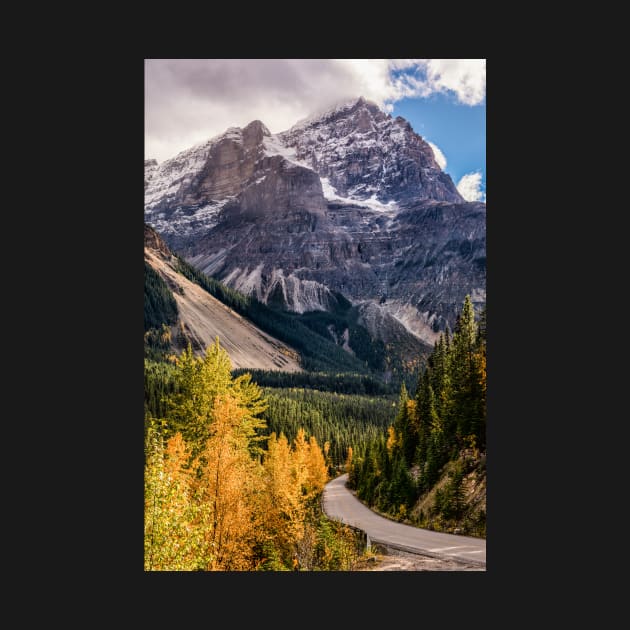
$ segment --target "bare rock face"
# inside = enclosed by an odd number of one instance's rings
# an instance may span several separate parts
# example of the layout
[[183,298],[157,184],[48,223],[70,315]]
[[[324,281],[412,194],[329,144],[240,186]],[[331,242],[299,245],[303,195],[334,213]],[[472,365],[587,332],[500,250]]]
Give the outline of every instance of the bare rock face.
[[151,227],[144,223],[144,246],[154,252],[158,256],[166,260],[171,258],[172,254],[165,242]]
[[450,177],[442,172],[435,160],[431,147],[418,135],[414,133],[409,123],[401,117],[394,118],[384,113],[372,102],[359,98],[356,102],[343,105],[320,117],[299,123],[280,136],[286,145],[295,148],[297,158],[307,163],[323,177],[327,177],[338,194],[362,200],[375,196],[384,201],[394,200],[399,201],[428,199],[458,203],[463,201]]
[[246,294],[256,295],[260,300],[298,312],[334,309],[340,294],[362,309],[366,327],[382,337],[397,327],[385,323],[395,321],[430,345],[447,325],[452,328],[466,293],[479,305],[485,302],[485,204],[464,202],[449,176],[441,171],[428,144],[401,118],[393,118],[362,97],[299,123],[287,131],[273,136],[259,120],[242,129],[234,128],[159,165],[145,163],[145,218],[171,246],[198,268]]
[[[233,204],[232,217],[246,217],[256,219],[272,213],[275,219],[297,214],[324,217],[327,207],[323,194],[320,178],[311,170],[289,162],[280,156],[261,159],[257,173],[263,173],[260,177],[244,188],[237,202]],[[294,227],[295,232],[301,231],[302,227],[298,222]],[[314,230],[314,225],[308,229]]]

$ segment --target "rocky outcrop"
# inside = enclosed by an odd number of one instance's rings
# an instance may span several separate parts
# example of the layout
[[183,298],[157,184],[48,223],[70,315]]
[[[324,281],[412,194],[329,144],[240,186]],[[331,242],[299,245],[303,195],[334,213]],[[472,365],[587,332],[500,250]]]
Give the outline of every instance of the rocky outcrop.
[[144,226],[144,247],[152,251],[157,255],[166,260],[171,259],[172,253],[162,238],[157,234],[155,230],[145,223]]

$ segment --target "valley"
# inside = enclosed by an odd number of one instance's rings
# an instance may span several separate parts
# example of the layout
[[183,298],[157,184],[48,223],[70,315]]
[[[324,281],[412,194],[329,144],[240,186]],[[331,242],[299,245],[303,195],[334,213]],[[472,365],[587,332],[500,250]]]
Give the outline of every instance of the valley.
[[[144,345],[145,571],[165,571],[426,571],[485,571],[486,500],[486,203],[465,200],[427,142],[403,117],[390,115],[370,100],[359,96],[318,112],[275,134],[261,120],[230,128],[163,161],[144,160]],[[365,533],[382,546],[377,558],[365,548]]]

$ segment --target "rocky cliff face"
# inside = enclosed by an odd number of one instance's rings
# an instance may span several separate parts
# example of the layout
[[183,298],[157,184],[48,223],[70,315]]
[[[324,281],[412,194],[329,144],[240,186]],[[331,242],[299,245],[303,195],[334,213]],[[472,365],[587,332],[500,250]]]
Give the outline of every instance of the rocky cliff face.
[[430,344],[447,325],[451,326],[467,292],[477,304],[485,301],[485,204],[464,202],[449,176],[441,171],[428,144],[401,118],[393,118],[362,98],[301,122],[284,133],[272,135],[259,120],[242,129],[234,128],[163,163],[145,162],[145,220],[156,228],[168,243],[197,267],[240,291],[298,312],[333,309],[341,294],[360,308],[366,327],[382,338],[399,324]]

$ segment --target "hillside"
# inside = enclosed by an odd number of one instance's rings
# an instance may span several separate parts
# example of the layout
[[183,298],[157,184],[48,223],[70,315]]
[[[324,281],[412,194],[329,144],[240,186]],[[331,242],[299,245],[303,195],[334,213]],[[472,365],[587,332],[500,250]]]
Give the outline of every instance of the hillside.
[[371,507],[396,519],[425,528],[485,538],[486,524],[486,322],[485,309],[476,322],[471,299],[466,297],[453,336],[442,334],[419,378],[414,398],[409,398],[406,388],[402,385],[396,418],[385,434],[370,443],[352,458],[349,468],[349,485],[357,491],[357,497]]
[[177,260],[156,233],[148,225],[145,229],[145,243],[144,260],[164,281],[171,292],[177,307],[177,320],[170,328],[170,342],[173,350],[179,352],[190,342],[196,353],[200,354],[219,337],[222,345],[227,351],[234,368],[248,368],[268,370],[281,370],[287,372],[301,371],[298,352],[261,330],[215,298],[198,285],[192,282],[176,270]]
[[[419,499],[409,512],[409,522],[423,528],[454,533],[463,533],[485,537],[486,505],[486,455],[477,453],[470,449],[464,449],[456,459],[448,463],[442,471],[438,480],[431,490]],[[418,466],[411,470],[411,475],[417,479],[419,474]]]

